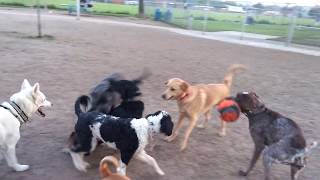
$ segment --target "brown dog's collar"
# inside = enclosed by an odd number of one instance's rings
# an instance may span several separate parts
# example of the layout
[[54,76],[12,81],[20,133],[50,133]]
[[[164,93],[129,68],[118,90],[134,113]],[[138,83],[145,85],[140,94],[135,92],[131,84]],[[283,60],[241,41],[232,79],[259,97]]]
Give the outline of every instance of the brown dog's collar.
[[188,93],[184,93],[179,99],[179,101],[181,101],[188,97],[189,95],[190,97],[190,93],[186,92]]

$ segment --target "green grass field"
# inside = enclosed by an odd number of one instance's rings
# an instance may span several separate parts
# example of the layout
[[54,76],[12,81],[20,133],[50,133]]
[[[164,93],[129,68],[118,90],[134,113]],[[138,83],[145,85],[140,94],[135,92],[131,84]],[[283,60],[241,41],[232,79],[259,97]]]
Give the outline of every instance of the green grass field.
[[[254,18],[257,23],[245,26],[245,32],[277,36],[280,36],[279,40],[284,40],[287,35],[288,29],[288,24],[290,23],[290,19],[286,17],[276,17],[260,15],[255,17]],[[241,31],[242,23],[246,15],[237,13],[215,12],[210,11],[208,14],[208,19],[206,29],[206,31]],[[203,27],[205,12],[200,10],[194,10],[184,11],[183,9],[171,8],[173,16],[171,24],[183,28],[187,28],[188,26],[187,17],[192,16],[194,20],[192,26],[193,30],[203,30]],[[94,2],[94,7],[90,9],[90,13],[101,15],[124,16],[138,16],[138,7],[136,6],[102,3]],[[293,42],[303,44],[319,46],[320,48],[320,29],[316,30],[306,29],[296,29]],[[42,5],[48,5],[48,8],[63,10],[68,8],[67,4],[75,5],[75,0],[40,0]],[[28,7],[35,6],[36,0],[0,0],[0,5],[15,6],[24,6]],[[297,21],[297,25],[304,26],[314,26],[320,28],[320,25],[316,25],[314,19],[298,18]],[[145,11],[148,17],[153,18],[155,7],[146,6]],[[165,12],[165,9],[160,9],[164,12]]]

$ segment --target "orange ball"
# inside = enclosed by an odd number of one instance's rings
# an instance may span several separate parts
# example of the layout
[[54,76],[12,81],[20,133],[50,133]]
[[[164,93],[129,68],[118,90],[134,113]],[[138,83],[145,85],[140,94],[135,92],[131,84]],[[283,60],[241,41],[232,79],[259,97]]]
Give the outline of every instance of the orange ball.
[[226,99],[222,101],[216,106],[222,120],[228,122],[233,122],[239,119],[240,114],[240,110],[239,106],[234,100],[230,99]]

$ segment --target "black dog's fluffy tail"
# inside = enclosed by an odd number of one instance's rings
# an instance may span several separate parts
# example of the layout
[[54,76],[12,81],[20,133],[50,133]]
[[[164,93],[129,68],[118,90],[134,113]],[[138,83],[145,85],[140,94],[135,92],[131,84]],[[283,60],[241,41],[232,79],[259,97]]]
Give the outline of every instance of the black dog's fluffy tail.
[[90,97],[86,95],[81,95],[83,96],[78,97],[75,103],[75,113],[79,118],[79,115],[83,113],[88,111],[91,107],[90,108],[91,104],[91,99]]
[[132,81],[136,84],[141,84],[143,80],[144,80],[151,76],[152,74],[150,70],[151,69],[145,68],[144,67],[143,73],[137,78]]

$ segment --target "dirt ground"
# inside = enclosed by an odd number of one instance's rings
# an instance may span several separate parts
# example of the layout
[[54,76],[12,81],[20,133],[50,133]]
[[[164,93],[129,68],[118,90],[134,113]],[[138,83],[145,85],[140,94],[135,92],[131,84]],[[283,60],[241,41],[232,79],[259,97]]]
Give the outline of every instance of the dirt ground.
[[[76,21],[72,18],[44,18],[44,33],[51,36],[44,39],[34,39],[29,36],[35,36],[36,28],[35,17],[10,14],[0,14],[0,89],[0,101],[8,100],[11,94],[19,90],[22,79],[27,78],[33,83],[39,82],[42,90],[54,104],[53,108],[46,111],[47,117],[43,119],[35,115],[31,122],[21,127],[22,136],[17,148],[19,162],[31,165],[31,169],[25,172],[14,172],[2,161],[0,165],[0,180],[80,180],[99,179],[98,164],[102,156],[115,153],[102,146],[88,160],[92,166],[87,173],[78,172],[73,166],[70,156],[61,152],[75,120],[73,104],[77,96],[86,93],[95,85],[106,76],[116,72],[124,73],[129,79],[138,76],[144,67],[150,68],[154,74],[142,85],[143,97],[146,107],[145,114],[160,110],[168,110],[176,120],[178,114],[176,104],[162,100],[160,96],[164,88],[164,82],[170,77],[179,77],[193,83],[206,83],[221,82],[228,66],[234,63],[245,64],[250,70],[236,76],[233,86],[233,94],[239,91],[256,91],[269,107],[293,118],[301,126],[308,141],[320,139],[319,131],[320,123],[318,116],[320,108],[320,58],[311,56],[230,44],[179,35],[162,30],[80,21]],[[127,170],[128,176],[135,180],[246,180],[254,180],[263,179],[263,168],[260,160],[250,175],[246,179],[237,175],[238,169],[247,167],[253,150],[253,145],[248,129],[248,121],[244,118],[230,124],[225,138],[217,136],[218,128],[217,113],[215,112],[210,125],[206,130],[195,129],[192,134],[187,151],[183,153],[178,152],[182,134],[172,143],[163,142],[161,135],[157,139],[157,145],[154,151],[149,153],[156,159],[166,175],[160,178],[152,168],[141,162],[133,160]],[[318,180],[320,175],[320,152],[318,147],[311,154],[307,168],[301,173],[300,180]],[[289,179],[289,167],[282,165],[275,165],[273,169],[274,179],[279,180]]]

